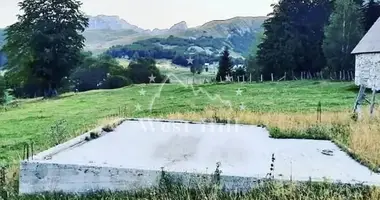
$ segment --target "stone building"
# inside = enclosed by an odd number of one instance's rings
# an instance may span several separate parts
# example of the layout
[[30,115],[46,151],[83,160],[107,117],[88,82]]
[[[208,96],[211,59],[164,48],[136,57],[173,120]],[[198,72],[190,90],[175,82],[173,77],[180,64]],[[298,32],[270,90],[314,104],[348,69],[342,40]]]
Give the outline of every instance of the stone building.
[[355,102],[354,111],[356,112],[360,103],[364,100],[366,100],[365,96],[365,89],[368,88],[372,90],[372,101],[367,100],[371,103],[370,111],[372,115],[374,104],[376,91],[380,91],[380,17],[370,29],[364,36],[357,45],[352,52],[355,56],[355,84],[360,87],[359,93],[357,98]]

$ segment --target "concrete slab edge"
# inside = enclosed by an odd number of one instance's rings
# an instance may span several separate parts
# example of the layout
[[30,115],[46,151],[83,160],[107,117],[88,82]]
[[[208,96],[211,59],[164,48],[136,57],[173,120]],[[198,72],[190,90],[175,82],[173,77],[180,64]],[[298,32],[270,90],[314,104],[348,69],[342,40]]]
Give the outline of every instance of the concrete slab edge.
[[363,166],[367,168],[371,171],[377,174],[380,174],[380,166],[376,166],[376,164],[372,163],[372,162],[360,159],[358,155],[351,149],[342,143],[336,140],[331,141],[336,145],[352,159],[354,160]]
[[[32,162],[25,161],[21,163],[20,171],[19,194],[33,194],[49,192],[60,192],[72,194],[76,194],[103,191],[109,191],[113,192],[122,191],[136,191],[158,187],[162,176],[162,170],[155,170],[135,169],[81,165],[72,165],[48,163]],[[256,177],[245,177],[231,176],[220,174],[220,184],[225,191],[237,191],[246,192],[258,185],[264,180],[266,175],[263,174]],[[210,173],[171,172],[164,169],[165,174],[168,175],[170,182],[179,183],[191,188],[202,186],[206,184],[210,184],[214,175]],[[299,181],[294,181],[284,178],[275,178],[275,180],[285,182],[291,182],[296,184],[304,182],[311,181],[311,179],[297,177]],[[324,180],[312,179],[313,182],[327,182]],[[331,183],[342,183],[340,181],[326,181]],[[369,183],[360,183],[364,185],[374,185]],[[379,182],[374,184],[379,186]]]
[[96,128],[89,131],[83,134],[78,136],[63,143],[46,150],[39,153],[35,155],[28,159],[26,160],[45,160],[54,155],[58,153],[66,150],[72,148],[85,144],[89,140],[87,139],[91,138],[93,133],[98,133],[97,137],[101,137],[108,133],[104,131],[103,130],[104,127],[110,125],[114,125],[119,126],[123,121],[124,123],[125,119],[121,119],[116,121],[111,124],[107,124]]

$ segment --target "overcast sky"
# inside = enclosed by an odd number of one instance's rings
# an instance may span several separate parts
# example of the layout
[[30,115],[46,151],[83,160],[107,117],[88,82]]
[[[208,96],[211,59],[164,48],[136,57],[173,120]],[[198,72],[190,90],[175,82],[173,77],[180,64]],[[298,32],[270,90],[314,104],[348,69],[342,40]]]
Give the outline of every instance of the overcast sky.
[[[186,21],[188,26],[192,27],[200,25],[211,20],[226,19],[238,16],[266,16],[271,10],[270,4],[276,0],[81,0],[83,3],[82,9],[86,14],[93,15],[105,14],[106,15],[117,15],[124,19],[130,23],[146,29],[161,28],[168,28],[174,24],[182,21]],[[16,16],[19,12],[19,8],[17,4],[20,0],[0,0],[0,27],[6,27],[16,21]]]

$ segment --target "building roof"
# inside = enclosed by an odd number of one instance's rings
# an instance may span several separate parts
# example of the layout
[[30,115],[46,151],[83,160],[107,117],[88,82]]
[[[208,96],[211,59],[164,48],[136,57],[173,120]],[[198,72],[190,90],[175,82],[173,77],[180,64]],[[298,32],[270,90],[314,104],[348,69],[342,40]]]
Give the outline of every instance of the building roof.
[[380,53],[380,16],[378,19],[364,36],[351,53],[353,54],[372,53]]

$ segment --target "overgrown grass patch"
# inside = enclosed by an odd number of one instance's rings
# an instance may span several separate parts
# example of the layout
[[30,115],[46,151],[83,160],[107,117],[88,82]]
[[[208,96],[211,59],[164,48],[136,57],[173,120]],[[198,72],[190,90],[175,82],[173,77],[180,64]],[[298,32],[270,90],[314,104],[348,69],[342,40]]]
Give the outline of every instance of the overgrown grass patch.
[[165,116],[165,118],[174,119],[184,119],[197,121],[201,119],[223,119],[226,121],[231,121],[242,124],[249,124],[265,126],[269,131],[271,137],[282,139],[305,139],[330,140],[336,143],[343,150],[354,159],[368,167],[375,172],[380,172],[380,145],[377,144],[380,139],[380,116],[378,111],[375,116],[362,115],[362,118],[356,121],[351,119],[351,114],[349,111],[333,112],[330,111],[322,113],[322,118],[318,121],[315,113],[279,112],[256,112],[252,111],[236,112],[236,110],[215,108],[211,107],[206,109],[202,112],[174,113]]
[[356,200],[376,200],[380,198],[380,192],[378,188],[360,185],[335,184],[327,183],[314,183],[310,182],[306,183],[288,183],[272,181],[268,181],[260,184],[256,187],[246,193],[234,192],[226,192],[220,189],[208,186],[201,186],[194,188],[190,188],[179,185],[168,186],[134,192],[98,192],[89,194],[77,195],[70,195],[58,193],[52,194],[28,195],[10,198],[10,200],[54,200],[58,199],[63,200],[85,200],[106,199],[110,200],[141,199],[172,199],[179,200],[198,199],[221,200],[233,200],[237,199],[248,200],[288,199],[317,200],[343,200],[347,199]]

